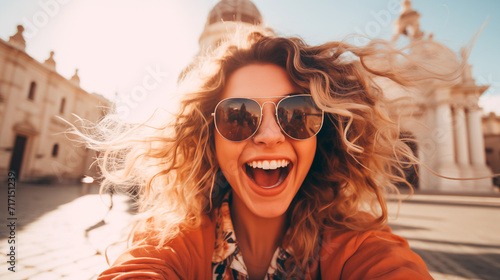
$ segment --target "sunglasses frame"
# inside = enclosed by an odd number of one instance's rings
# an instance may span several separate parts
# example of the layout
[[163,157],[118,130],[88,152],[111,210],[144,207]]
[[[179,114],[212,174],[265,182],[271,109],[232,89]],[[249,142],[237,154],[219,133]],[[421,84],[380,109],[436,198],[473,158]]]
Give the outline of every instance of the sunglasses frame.
[[[262,97],[232,97],[226,98],[218,102],[214,109],[214,112],[210,114],[214,117],[214,125],[219,135],[225,139],[232,142],[242,142],[247,140],[251,138],[256,134],[259,129],[262,122],[263,116],[263,108],[265,104],[270,103],[274,104],[275,110],[275,120],[283,134],[294,140],[301,141],[307,140],[317,135],[321,130],[324,123],[324,111],[316,106],[321,112],[321,125],[317,132],[309,137],[304,139],[300,139],[290,136],[284,129],[279,122],[278,113],[278,109],[281,102],[287,99],[297,97],[302,97],[306,96],[312,98],[311,94],[295,94],[291,95],[284,96]],[[231,140],[226,138],[219,130],[217,124],[216,117],[216,113],[217,109],[221,103],[225,101],[231,99],[246,99],[251,100],[257,103],[260,109],[260,113],[259,122],[256,127],[255,131],[248,137],[242,140]],[[261,104],[255,99],[276,99],[281,98],[277,103],[270,101],[266,101]]]

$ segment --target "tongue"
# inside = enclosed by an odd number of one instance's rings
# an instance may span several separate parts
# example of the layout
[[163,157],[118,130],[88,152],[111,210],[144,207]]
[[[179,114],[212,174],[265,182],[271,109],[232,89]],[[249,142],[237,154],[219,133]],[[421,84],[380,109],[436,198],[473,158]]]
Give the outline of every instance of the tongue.
[[256,183],[260,186],[265,187],[269,187],[274,185],[278,182],[280,174],[280,170],[279,169],[271,170],[265,170],[258,168],[254,168],[253,171],[253,176]]

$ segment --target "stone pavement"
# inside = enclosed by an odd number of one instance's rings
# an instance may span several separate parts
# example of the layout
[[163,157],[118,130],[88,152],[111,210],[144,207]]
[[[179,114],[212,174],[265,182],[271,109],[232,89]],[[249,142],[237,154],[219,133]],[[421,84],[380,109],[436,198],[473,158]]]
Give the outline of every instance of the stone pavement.
[[[0,251],[6,260],[0,262],[0,279],[18,280],[25,279],[95,279],[98,274],[107,267],[104,251],[107,247],[111,263],[125,247],[123,243],[109,247],[108,245],[126,236],[129,230],[126,226],[131,218],[132,211],[128,197],[113,195],[113,209],[109,210],[109,195],[99,196],[95,187],[91,190],[91,194],[81,195],[81,186],[54,186],[18,184],[16,200],[16,272],[7,271],[8,235],[6,205],[8,201],[0,201]],[[500,279],[500,199],[498,195],[482,196],[418,194],[400,206],[397,218],[398,204],[392,200],[389,204],[391,215],[390,224],[395,233],[407,238],[413,250],[421,255],[435,279]]]
[[404,237],[409,241],[410,245],[425,261],[434,279],[500,279],[500,198],[497,194],[488,196],[417,194],[408,201],[403,202],[399,209],[399,213],[397,217],[398,203],[392,201],[389,205],[391,214],[390,225],[395,233]]
[[[113,208],[109,211],[110,199],[109,195],[98,196],[97,186],[91,187],[90,194],[82,195],[82,187],[78,185],[52,186],[42,185],[24,185],[18,182],[16,200],[16,254],[15,273],[8,270],[10,264],[6,263],[9,244],[7,239],[8,235],[7,228],[4,224],[7,219],[6,215],[7,201],[0,201],[0,218],[2,222],[0,230],[0,251],[4,257],[0,265],[0,279],[11,280],[29,279],[33,280],[42,279],[52,280],[61,279],[70,279],[81,280],[95,279],[99,272],[107,268],[105,251],[109,244],[121,239],[128,231],[124,229],[131,217],[128,201],[128,197],[117,195],[113,196]],[[113,259],[125,248],[124,243],[110,247],[108,255]]]

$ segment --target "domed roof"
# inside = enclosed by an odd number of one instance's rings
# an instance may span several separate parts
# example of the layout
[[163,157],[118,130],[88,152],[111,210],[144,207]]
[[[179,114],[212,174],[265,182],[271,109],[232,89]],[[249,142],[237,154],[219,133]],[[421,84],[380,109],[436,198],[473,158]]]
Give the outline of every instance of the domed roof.
[[262,23],[262,17],[260,13],[255,4],[248,0],[222,0],[216,4],[209,14],[206,25],[209,25],[223,21],[235,21],[248,23],[257,25]]
[[[408,54],[411,59],[417,63],[427,71],[431,73],[435,73],[438,75],[450,76],[451,79],[436,79],[431,81],[427,80],[425,82],[427,87],[451,86],[460,82],[461,74],[457,72],[460,69],[461,61],[460,57],[448,47],[429,38],[430,39],[422,39],[416,42],[416,43],[411,49],[410,53]],[[418,72],[419,70],[414,70]]]
[[453,70],[459,67],[460,63],[459,58],[456,53],[446,46],[431,39],[424,39],[412,48],[412,52],[410,55],[418,61],[424,64],[433,65],[433,70],[444,69]]

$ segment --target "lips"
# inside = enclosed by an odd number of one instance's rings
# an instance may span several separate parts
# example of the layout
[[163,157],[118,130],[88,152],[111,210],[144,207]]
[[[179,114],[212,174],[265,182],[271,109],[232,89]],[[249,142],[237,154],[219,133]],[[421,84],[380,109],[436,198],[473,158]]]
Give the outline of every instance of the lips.
[[247,175],[254,183],[262,188],[269,189],[274,188],[278,186],[284,182],[290,172],[292,165],[290,161],[285,159],[281,159],[277,160],[266,160],[250,161],[245,164],[245,170]]

